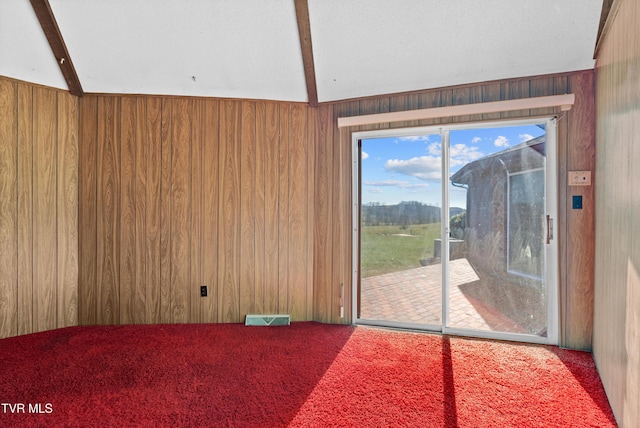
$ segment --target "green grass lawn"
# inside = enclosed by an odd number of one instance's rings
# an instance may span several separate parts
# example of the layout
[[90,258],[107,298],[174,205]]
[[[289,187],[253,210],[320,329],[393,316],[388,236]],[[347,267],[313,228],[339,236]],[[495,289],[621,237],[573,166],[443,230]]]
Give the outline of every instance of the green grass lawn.
[[433,257],[434,239],[440,238],[440,223],[407,226],[403,228],[399,226],[364,226],[361,230],[361,277],[364,278],[387,273],[415,268],[420,266],[419,260]]

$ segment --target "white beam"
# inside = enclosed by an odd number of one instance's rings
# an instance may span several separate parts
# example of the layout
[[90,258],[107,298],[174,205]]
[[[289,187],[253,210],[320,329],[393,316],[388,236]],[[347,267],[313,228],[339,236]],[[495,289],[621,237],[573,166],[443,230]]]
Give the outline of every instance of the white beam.
[[559,95],[527,98],[490,102],[459,105],[424,109],[412,110],[338,118],[338,128],[382,123],[387,123],[428,119],[489,113],[504,112],[516,110],[532,109],[556,107],[560,107],[562,111],[567,111],[572,107],[575,101],[575,94]]

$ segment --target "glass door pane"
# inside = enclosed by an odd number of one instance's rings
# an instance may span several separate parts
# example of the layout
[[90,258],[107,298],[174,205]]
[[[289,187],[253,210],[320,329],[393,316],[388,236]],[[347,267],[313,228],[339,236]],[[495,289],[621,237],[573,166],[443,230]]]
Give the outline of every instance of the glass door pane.
[[384,325],[432,326],[441,331],[442,305],[441,225],[442,173],[441,140],[439,134],[364,139],[359,141],[359,243],[360,265],[358,306],[356,317],[358,321],[369,321]]
[[547,143],[545,125],[541,124],[455,130],[450,131],[449,170],[449,197],[451,209],[450,226],[450,247],[447,328],[546,337],[548,326],[546,263],[546,193]]

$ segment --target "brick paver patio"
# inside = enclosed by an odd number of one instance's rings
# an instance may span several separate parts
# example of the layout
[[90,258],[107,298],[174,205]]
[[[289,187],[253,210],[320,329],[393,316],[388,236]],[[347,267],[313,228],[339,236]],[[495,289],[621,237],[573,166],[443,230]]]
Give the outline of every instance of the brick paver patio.
[[[441,325],[441,294],[442,290],[441,263],[433,265],[361,279],[361,311],[360,318],[370,320],[380,320],[432,325]],[[450,261],[450,320],[449,327],[494,331],[504,331],[522,333],[526,333],[518,324],[496,309],[477,299],[465,296],[460,287],[468,287],[480,282],[480,277],[465,258]]]

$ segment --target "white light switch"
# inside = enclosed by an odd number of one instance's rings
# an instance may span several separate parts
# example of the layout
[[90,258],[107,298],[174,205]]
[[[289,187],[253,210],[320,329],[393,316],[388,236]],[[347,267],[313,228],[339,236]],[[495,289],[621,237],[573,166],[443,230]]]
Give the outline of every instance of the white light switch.
[[568,186],[587,186],[591,185],[591,171],[570,171],[568,178]]

